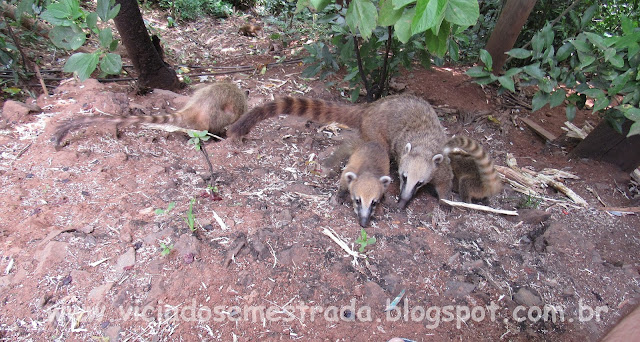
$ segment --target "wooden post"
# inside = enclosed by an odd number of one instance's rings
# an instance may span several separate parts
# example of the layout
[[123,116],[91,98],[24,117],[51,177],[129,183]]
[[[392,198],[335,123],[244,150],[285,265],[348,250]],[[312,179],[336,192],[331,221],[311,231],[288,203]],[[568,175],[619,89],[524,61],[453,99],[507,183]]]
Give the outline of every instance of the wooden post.
[[493,60],[493,73],[497,75],[501,72],[502,68],[507,57],[505,53],[513,48],[519,34],[535,4],[537,0],[507,0],[494,29],[492,32],[485,48],[490,54]]
[[635,135],[630,137],[626,137],[633,122],[627,119],[623,125],[623,135],[614,130],[606,120],[602,120],[590,134],[581,142],[574,149],[569,155],[570,158],[587,158],[604,161],[618,166],[622,170],[626,172],[631,172],[640,165],[640,135]]

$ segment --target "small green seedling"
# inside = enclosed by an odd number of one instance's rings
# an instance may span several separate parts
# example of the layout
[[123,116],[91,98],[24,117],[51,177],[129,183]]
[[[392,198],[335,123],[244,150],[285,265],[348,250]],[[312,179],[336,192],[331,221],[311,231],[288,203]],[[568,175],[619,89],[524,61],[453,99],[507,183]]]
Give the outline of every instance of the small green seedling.
[[188,132],[189,136],[191,137],[188,142],[189,144],[193,144],[195,146],[196,150],[200,151],[201,149],[201,142],[209,140],[210,136],[208,135],[206,130],[204,131],[197,131],[193,130]]
[[170,202],[167,208],[165,209],[156,209],[155,212],[156,215],[162,215],[167,213],[172,210],[175,206],[175,202]]
[[190,230],[193,232],[196,230],[195,225],[195,218],[193,214],[193,206],[195,202],[195,199],[191,199],[189,207],[189,210],[187,211],[187,215],[184,219],[187,224],[188,225]]
[[529,194],[525,197],[523,197],[518,205],[518,208],[525,209],[537,209],[543,200],[539,198],[531,195],[532,194]]
[[219,193],[219,190],[217,186],[209,185],[208,184],[207,189],[211,194],[215,194]]
[[368,237],[367,233],[366,233],[365,229],[361,228],[361,235],[355,242],[359,244],[360,244],[359,252],[363,253],[365,249],[367,246],[375,244],[377,238],[373,237]]
[[165,256],[169,255],[172,249],[173,249],[173,245],[167,245],[164,243],[160,243],[161,252],[161,256],[165,257]]

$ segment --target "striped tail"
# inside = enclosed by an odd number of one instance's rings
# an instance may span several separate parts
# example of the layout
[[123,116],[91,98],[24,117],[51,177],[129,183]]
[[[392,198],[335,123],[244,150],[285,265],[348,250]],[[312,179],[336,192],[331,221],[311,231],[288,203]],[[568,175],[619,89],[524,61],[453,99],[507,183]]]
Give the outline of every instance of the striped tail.
[[306,118],[313,121],[323,123],[338,122],[354,128],[360,128],[361,116],[361,110],[358,106],[308,98],[284,97],[254,108],[242,116],[232,125],[228,127],[227,136],[231,138],[238,138],[248,134],[253,127],[263,120],[282,114],[292,115]]
[[443,151],[445,155],[455,154],[464,157],[470,157],[475,163],[480,178],[487,195],[492,195],[501,191],[502,187],[501,180],[494,166],[493,162],[479,143],[465,136],[457,136],[450,139],[445,146]]
[[54,134],[54,141],[56,146],[60,146],[61,142],[68,133],[83,127],[100,124],[116,124],[120,126],[126,126],[135,125],[143,123],[155,123],[160,124],[173,123],[180,117],[179,113],[171,113],[173,114],[159,115],[146,115],[122,117],[109,117],[101,116],[76,118],[64,121],[58,125]]

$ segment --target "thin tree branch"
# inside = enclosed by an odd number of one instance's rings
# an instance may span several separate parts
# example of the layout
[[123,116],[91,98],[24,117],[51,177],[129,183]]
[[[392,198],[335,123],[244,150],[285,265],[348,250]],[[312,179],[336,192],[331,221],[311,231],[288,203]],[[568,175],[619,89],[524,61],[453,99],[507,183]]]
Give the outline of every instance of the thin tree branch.
[[354,47],[357,59],[357,63],[360,75],[365,87],[367,99],[367,102],[371,102],[373,101],[371,93],[371,89],[365,73],[363,67],[359,47],[357,36],[354,35],[353,38],[354,43]]

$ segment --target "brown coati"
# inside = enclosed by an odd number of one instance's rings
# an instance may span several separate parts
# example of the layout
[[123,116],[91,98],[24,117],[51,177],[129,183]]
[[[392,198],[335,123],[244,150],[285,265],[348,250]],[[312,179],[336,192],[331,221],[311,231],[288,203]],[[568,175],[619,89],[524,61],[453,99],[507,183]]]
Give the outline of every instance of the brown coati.
[[405,207],[418,189],[428,183],[433,184],[440,198],[447,197],[451,190],[452,176],[448,159],[440,153],[448,139],[431,105],[426,101],[411,95],[399,95],[387,97],[374,103],[359,106],[306,98],[284,97],[254,108],[229,127],[227,136],[237,138],[247,134],[258,122],[280,114],[286,114],[304,117],[314,121],[324,123],[337,122],[359,129],[362,140],[379,142],[398,163],[398,171],[401,183],[399,205]]
[[467,137],[461,136],[456,136],[449,140],[445,146],[443,152],[444,155],[449,157],[452,171],[454,176],[453,187],[460,195],[462,200],[469,203],[474,199],[482,199],[496,194],[500,192],[502,188],[501,180],[496,170],[492,161],[479,143]]
[[247,24],[240,27],[238,32],[245,36],[256,37],[257,37],[260,32],[262,32],[262,27],[258,25],[254,24]]
[[377,142],[367,142],[356,147],[341,175],[338,197],[344,199],[349,192],[351,198],[354,210],[358,217],[358,221],[361,227],[367,227],[377,204],[381,201],[388,186],[391,181],[389,176],[390,162],[387,149]]
[[171,124],[184,128],[196,130],[206,130],[214,134],[225,132],[224,128],[237,120],[247,109],[247,94],[232,83],[223,82],[209,85],[196,91],[184,107],[175,113],[163,115],[146,115],[123,117],[115,117],[95,116],[74,118],[60,123],[56,129],[54,136],[56,146],[60,146],[63,139],[70,131],[91,125],[108,123],[122,126],[135,125],[144,123]]

